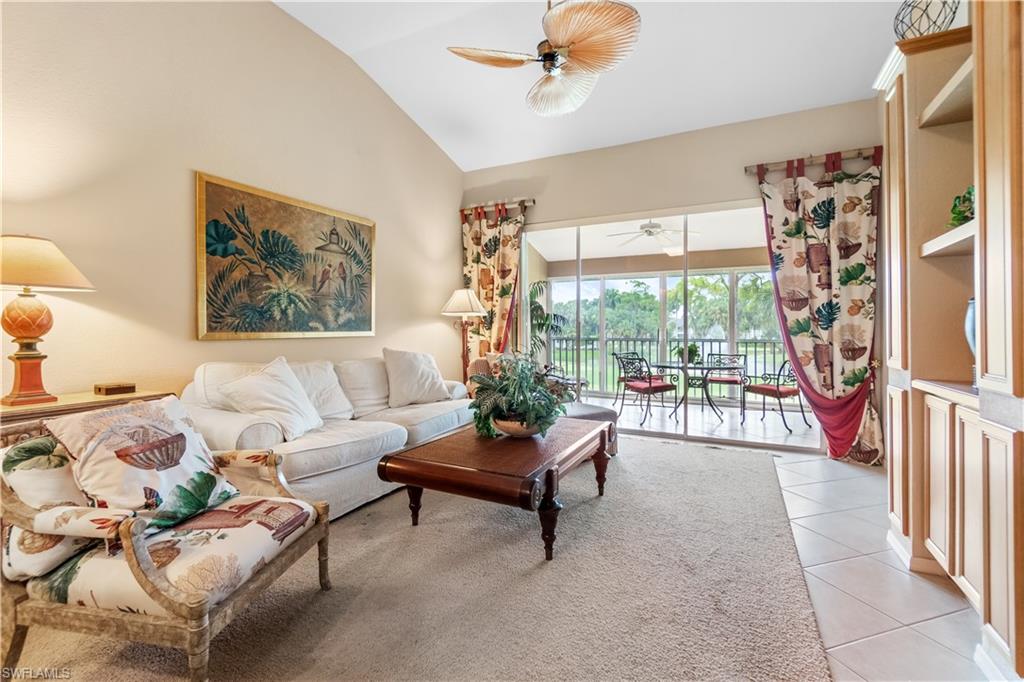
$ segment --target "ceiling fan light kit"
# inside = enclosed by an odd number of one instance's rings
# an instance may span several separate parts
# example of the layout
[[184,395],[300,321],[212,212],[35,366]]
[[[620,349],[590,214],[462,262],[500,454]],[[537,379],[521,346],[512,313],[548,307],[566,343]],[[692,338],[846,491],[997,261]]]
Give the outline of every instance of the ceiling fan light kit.
[[450,52],[468,60],[501,68],[517,68],[533,62],[541,63],[544,73],[527,94],[527,104],[537,115],[548,116],[563,115],[575,111],[586,101],[596,84],[599,74],[612,70],[633,51],[639,35],[640,25],[639,13],[631,5],[613,0],[566,0],[548,9],[542,20],[542,26],[546,39],[538,44],[537,55],[476,48],[448,47]]

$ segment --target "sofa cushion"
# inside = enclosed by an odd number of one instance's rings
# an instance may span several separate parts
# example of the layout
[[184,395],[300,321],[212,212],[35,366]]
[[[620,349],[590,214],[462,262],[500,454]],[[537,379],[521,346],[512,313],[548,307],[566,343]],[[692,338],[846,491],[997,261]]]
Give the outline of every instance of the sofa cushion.
[[288,363],[320,416],[324,418],[334,417],[338,418],[349,419],[353,417],[353,406],[341,387],[338,377],[334,370],[333,363],[327,360],[295,362]]
[[323,421],[295,374],[282,355],[252,374],[222,384],[219,390],[227,399],[235,411],[268,417],[280,425],[287,441],[293,440],[308,431],[322,426]]
[[416,405],[411,405],[383,410],[367,416],[357,421],[366,423],[373,422],[387,422],[403,426],[408,432],[407,445],[416,445],[458,427],[472,422],[472,414],[469,408],[471,399],[459,399]]
[[[346,417],[346,413],[352,410],[351,404],[341,388],[331,362],[327,360],[288,362],[307,395],[321,417]],[[230,400],[220,392],[220,386],[260,370],[266,363],[232,362],[207,362],[196,368],[193,379],[182,394],[182,401],[198,404],[203,407],[225,410],[233,410]]]
[[[156,567],[171,584],[188,593],[205,594],[214,606],[231,594],[257,571],[279,554],[315,523],[316,514],[310,505],[297,499],[253,497],[244,496],[234,498],[185,522],[146,538],[145,542]],[[27,584],[30,598],[83,606],[155,615],[169,615],[143,589],[132,575],[122,549],[111,556],[101,546],[72,558],[45,576],[35,578]]]
[[383,348],[383,355],[389,383],[389,407],[396,408],[412,404],[424,404],[450,399],[450,395],[435,359],[431,354]]
[[275,446],[273,451],[283,457],[281,469],[287,480],[291,481],[340,469],[380,457],[403,447],[407,439],[406,429],[393,423],[337,419],[327,419],[321,428],[306,433],[302,438]]
[[352,360],[336,363],[335,367],[344,392],[354,406],[354,417],[358,418],[388,407],[389,389],[387,370],[383,358],[369,358],[358,360]]
[[72,467],[78,487],[98,506],[136,510],[155,527],[173,525],[239,493],[218,471],[206,443],[194,429],[184,406],[173,395],[159,400],[135,402],[110,408],[79,413],[44,421],[46,426],[75,459]]

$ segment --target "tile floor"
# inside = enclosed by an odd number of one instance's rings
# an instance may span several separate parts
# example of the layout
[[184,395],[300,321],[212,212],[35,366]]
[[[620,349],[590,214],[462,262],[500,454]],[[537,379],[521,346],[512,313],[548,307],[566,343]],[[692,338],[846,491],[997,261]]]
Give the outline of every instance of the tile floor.
[[796,544],[834,679],[844,680],[982,680],[986,678],[972,660],[974,648],[979,640],[980,620],[949,578],[911,574],[887,546],[886,481],[884,468],[871,468],[829,460],[820,455],[780,454],[775,461]]
[[[813,415],[807,409],[806,416],[812,427],[805,426],[798,412],[786,412],[786,418],[793,433],[786,431],[777,412],[766,414],[764,421],[760,419],[760,402],[748,404],[746,423],[740,423],[739,405],[723,403],[723,419],[719,420],[707,406],[702,412],[699,401],[689,406],[688,417],[689,433],[694,436],[760,443],[780,444],[785,446],[821,448],[821,431]],[[618,421],[619,428],[641,433],[683,434],[684,427],[681,408],[678,421],[670,415],[672,407],[662,407],[657,400],[652,408],[652,415],[641,426],[642,410],[628,400]],[[584,402],[612,407],[612,398],[584,397]]]

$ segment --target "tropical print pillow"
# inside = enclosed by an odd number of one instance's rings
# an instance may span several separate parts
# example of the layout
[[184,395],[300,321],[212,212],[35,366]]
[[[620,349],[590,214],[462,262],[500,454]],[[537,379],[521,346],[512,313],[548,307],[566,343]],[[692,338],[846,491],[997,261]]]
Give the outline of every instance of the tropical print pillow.
[[238,495],[238,491],[221,475],[205,442],[194,426],[184,407],[176,397],[170,396],[157,401],[136,402],[107,409],[81,413],[46,421],[45,425],[68,450],[75,461],[72,468],[78,485],[96,507],[134,510],[147,520],[153,531],[169,527]]
[[33,577],[44,575],[86,548],[97,543],[95,539],[53,534],[39,533],[4,524],[2,532],[3,553],[2,564],[3,577],[13,581],[23,581]]
[[56,504],[87,506],[88,500],[78,487],[73,476],[69,454],[66,448],[51,435],[44,435],[21,441],[1,451],[2,463],[0,469],[4,480],[24,503],[36,509],[42,509]]
[[[68,452],[52,435],[43,435],[24,440],[0,451],[0,471],[5,481],[24,503],[38,510],[46,510],[60,506],[83,507],[89,504],[85,495],[79,490],[73,476]],[[2,532],[2,573],[8,580],[19,581],[44,574],[97,541],[93,539],[38,532],[5,525]]]

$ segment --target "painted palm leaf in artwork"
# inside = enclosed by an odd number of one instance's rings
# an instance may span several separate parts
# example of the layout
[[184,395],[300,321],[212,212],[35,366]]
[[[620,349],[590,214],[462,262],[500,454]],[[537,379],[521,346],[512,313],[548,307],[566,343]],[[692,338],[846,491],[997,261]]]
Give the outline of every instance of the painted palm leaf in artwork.
[[339,245],[350,260],[353,267],[357,273],[368,274],[372,269],[372,245],[360,229],[350,222],[347,222],[347,237],[340,237]]
[[237,235],[231,227],[217,219],[211,219],[206,223],[205,244],[207,254],[218,257],[227,258],[244,253],[235,242]]
[[237,262],[232,261],[217,271],[207,287],[207,303],[209,320],[215,328],[230,326],[229,322],[236,314],[239,298],[244,291],[244,280],[231,278],[237,267]]
[[258,244],[256,250],[258,257],[267,267],[280,277],[287,273],[295,272],[302,269],[303,263],[302,254],[295,242],[286,235],[276,230],[263,229],[260,233]]
[[368,275],[364,273],[355,273],[351,278],[351,288],[350,292],[352,301],[356,308],[360,308],[364,306],[369,297],[370,284]]
[[231,330],[237,332],[258,332],[264,330],[271,317],[267,309],[259,305],[247,302],[241,302],[233,312],[229,320],[229,325]]

